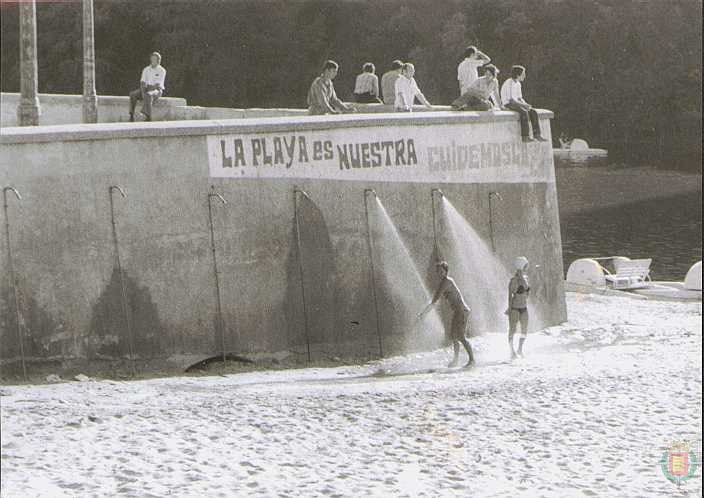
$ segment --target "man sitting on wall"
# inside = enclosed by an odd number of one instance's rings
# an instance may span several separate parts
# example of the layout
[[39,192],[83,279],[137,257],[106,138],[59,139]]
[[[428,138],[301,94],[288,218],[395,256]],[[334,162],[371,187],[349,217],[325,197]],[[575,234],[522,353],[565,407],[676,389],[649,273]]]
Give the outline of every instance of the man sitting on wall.
[[394,105],[396,96],[395,91],[395,85],[396,81],[400,76],[404,64],[399,60],[394,60],[391,65],[391,69],[382,75],[381,84],[383,103],[387,105]]
[[157,101],[162,95],[165,89],[164,85],[165,81],[166,70],[160,65],[161,59],[161,55],[157,52],[153,52],[150,56],[150,65],[144,68],[141,75],[140,88],[130,92],[130,121],[134,122],[134,113],[137,101],[142,100],[143,102],[141,113],[145,116],[145,121],[151,121],[153,103]]
[[354,108],[345,104],[337,97],[332,80],[337,76],[339,66],[335,61],[329,60],[324,63],[322,74],[313,81],[308,94],[307,101],[309,108],[310,115],[338,114],[344,112],[354,112]]
[[454,110],[464,110],[487,111],[492,109],[501,110],[501,99],[499,93],[499,87],[497,77],[499,71],[494,65],[490,64],[484,67],[484,75],[473,82],[461,96],[451,103]]
[[473,82],[478,79],[478,68],[491,62],[491,58],[479,50],[474,46],[470,46],[465,49],[464,59],[458,66],[457,77],[461,95],[464,94]]
[[[521,135],[524,142],[543,141],[547,141],[542,136],[539,122],[539,118],[535,109],[523,99],[521,82],[525,79],[526,69],[522,66],[518,65],[514,65],[511,70],[511,77],[505,81],[501,88],[501,99],[505,108],[519,113]],[[533,139],[530,138],[530,132],[529,121],[533,131]]]
[[420,90],[414,78],[415,68],[413,64],[409,63],[405,63],[401,72],[401,76],[396,80],[395,87],[396,96],[395,103],[395,110],[398,112],[412,112],[415,97],[428,109],[433,107]]

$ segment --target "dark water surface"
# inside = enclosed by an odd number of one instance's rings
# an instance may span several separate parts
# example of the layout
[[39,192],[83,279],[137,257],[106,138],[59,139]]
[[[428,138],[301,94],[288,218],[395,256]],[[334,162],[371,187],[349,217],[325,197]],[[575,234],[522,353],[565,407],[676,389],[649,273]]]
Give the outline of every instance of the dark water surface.
[[632,258],[653,258],[651,275],[654,280],[682,280],[692,264],[702,259],[702,175],[644,168],[606,167],[563,167],[556,170],[565,272],[571,262],[578,258],[620,255]]

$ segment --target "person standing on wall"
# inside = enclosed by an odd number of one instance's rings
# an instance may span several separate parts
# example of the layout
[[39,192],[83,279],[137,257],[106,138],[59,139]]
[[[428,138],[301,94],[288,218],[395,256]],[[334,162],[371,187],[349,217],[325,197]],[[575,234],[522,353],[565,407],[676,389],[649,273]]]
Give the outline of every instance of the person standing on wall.
[[400,77],[396,80],[395,87],[396,98],[395,99],[395,110],[402,112],[412,112],[415,97],[427,108],[432,108],[432,106],[420,90],[414,78],[415,68],[413,64],[406,62],[403,66]]
[[[508,292],[508,306],[506,313],[509,319],[509,332],[508,339],[510,347],[511,358],[514,359],[518,356],[523,356],[523,347],[527,336],[529,320],[529,315],[527,305],[527,301],[530,290],[526,273],[529,262],[525,257],[521,256],[516,258],[514,262],[515,274],[509,281]],[[518,352],[514,351],[513,340],[517,327],[520,322],[521,329],[519,341]]]
[[395,83],[400,76],[403,68],[403,62],[399,60],[394,60],[391,65],[391,69],[382,75],[381,83],[383,103],[387,105],[394,105],[396,96],[395,89]]
[[465,92],[452,103],[453,110],[463,110],[486,111],[493,109],[498,110],[502,109],[498,82],[497,78],[499,71],[494,65],[490,64],[484,67],[484,75],[473,82]]
[[379,98],[379,81],[377,76],[375,73],[375,67],[373,63],[368,62],[363,65],[363,72],[356,77],[354,92],[355,101],[359,103],[379,103],[383,102]]
[[460,91],[460,95],[463,95],[469,88],[474,81],[478,79],[478,68],[491,62],[490,57],[479,50],[474,46],[470,46],[465,49],[463,61],[458,66],[457,75]]
[[[519,65],[513,65],[511,71],[511,77],[504,82],[501,88],[501,97],[504,107],[519,114],[522,140],[525,142],[541,141],[547,141],[542,136],[539,122],[539,118],[535,109],[523,99],[521,82],[525,80],[526,71],[524,67]],[[530,132],[529,121],[533,132],[533,139],[530,138]]]
[[140,88],[129,93],[130,101],[130,122],[134,122],[134,113],[137,101],[141,100],[143,103],[141,112],[144,116],[146,121],[151,121],[152,115],[152,105],[162,96],[165,89],[165,82],[166,70],[161,64],[161,55],[157,52],[153,52],[150,56],[150,65],[144,68],[141,75]]
[[337,76],[339,66],[335,61],[329,60],[325,62],[321,75],[314,80],[310,88],[307,99],[309,110],[309,114],[314,115],[337,114],[344,112],[354,112],[354,108],[345,104],[337,97],[332,80]]
[[454,355],[449,367],[455,367],[458,363],[460,343],[464,346],[469,358],[466,367],[474,365],[474,358],[472,349],[465,336],[465,332],[467,327],[470,309],[463,297],[461,292],[453,279],[448,275],[449,269],[448,263],[443,261],[436,264],[441,281],[431,301],[418,316],[421,318],[430,311],[442,295],[447,300],[453,311],[449,337],[453,344]]

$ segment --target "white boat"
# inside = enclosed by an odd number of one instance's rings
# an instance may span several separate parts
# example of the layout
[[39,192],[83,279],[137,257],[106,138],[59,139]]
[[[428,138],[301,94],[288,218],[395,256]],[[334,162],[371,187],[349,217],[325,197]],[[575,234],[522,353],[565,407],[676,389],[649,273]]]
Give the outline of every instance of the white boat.
[[629,295],[643,299],[673,300],[680,301],[702,301],[702,261],[695,263],[690,269],[682,282],[666,281],[652,281],[649,276],[651,259],[640,259],[632,260],[626,257],[615,256],[602,258],[584,258],[576,260],[569,267],[566,278],[566,290],[581,292],[596,292],[611,294]]
[[574,139],[568,142],[561,141],[561,148],[554,148],[553,151],[555,161],[578,165],[586,163],[593,160],[604,159],[608,158],[608,151],[605,149],[595,148],[591,148],[585,140],[579,139]]

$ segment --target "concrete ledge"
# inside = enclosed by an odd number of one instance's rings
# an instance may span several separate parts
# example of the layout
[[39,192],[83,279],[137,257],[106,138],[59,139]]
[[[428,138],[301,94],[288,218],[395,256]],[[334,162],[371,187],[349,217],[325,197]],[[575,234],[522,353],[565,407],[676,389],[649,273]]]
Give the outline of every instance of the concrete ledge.
[[[39,98],[41,109],[40,122],[42,126],[82,122],[82,96],[65,94],[40,94]],[[128,122],[129,96],[113,96],[99,95],[98,100],[98,119],[100,123]],[[17,126],[17,108],[20,98],[19,93],[7,93],[3,92],[0,96],[0,126],[5,127]],[[162,97],[155,103],[153,114],[154,119],[163,120],[168,117],[175,108],[188,106],[186,99],[175,97]],[[137,109],[142,108],[138,104]]]
[[[296,114],[284,117],[260,117],[243,120],[241,118],[217,120],[82,124],[29,127],[9,127],[0,129],[0,144],[16,144],[67,141],[103,140],[127,138],[139,138],[228,134],[271,133],[381,126],[422,126],[517,121],[518,117],[516,113],[508,111],[475,112],[436,110],[419,113],[360,113],[340,115],[312,116],[302,115],[306,111],[296,110]],[[547,110],[537,110],[541,119],[552,119],[553,113]]]

